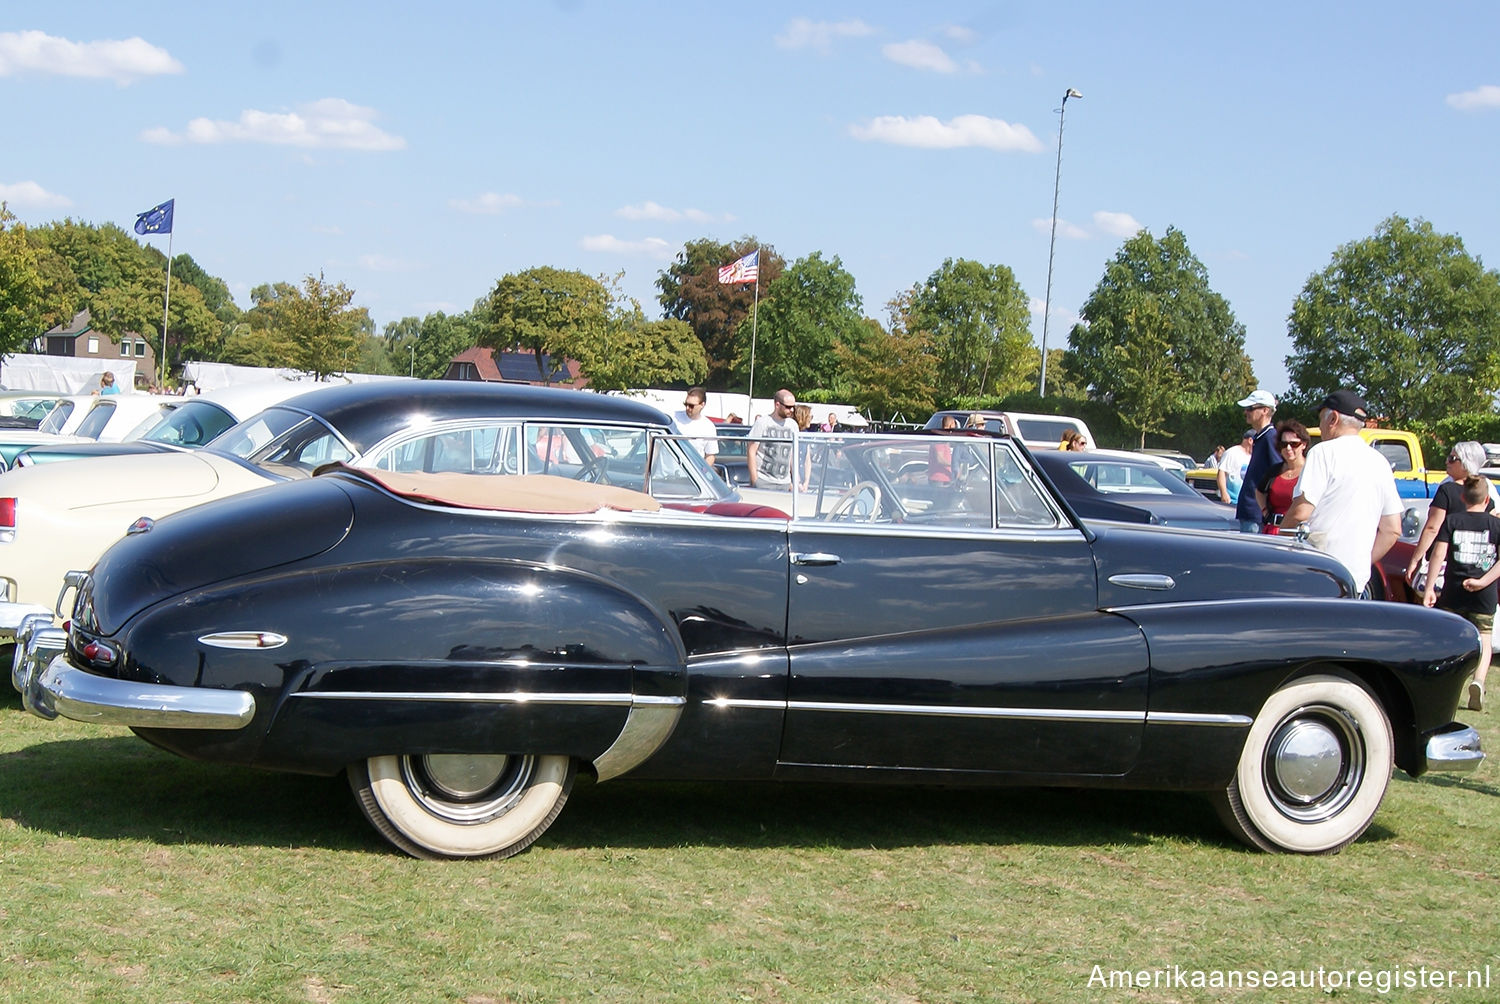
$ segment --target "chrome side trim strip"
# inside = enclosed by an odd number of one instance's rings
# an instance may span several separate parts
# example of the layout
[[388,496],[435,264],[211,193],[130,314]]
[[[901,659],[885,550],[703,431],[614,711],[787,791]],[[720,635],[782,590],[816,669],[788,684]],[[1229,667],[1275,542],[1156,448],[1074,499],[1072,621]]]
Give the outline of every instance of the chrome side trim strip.
[[1122,587],[1161,591],[1169,590],[1175,587],[1175,581],[1171,576],[1163,574],[1141,573],[1122,573],[1113,575],[1108,578],[1109,583]]
[[684,698],[640,698],[628,693],[540,693],[518,692],[449,692],[443,691],[415,692],[355,691],[301,691],[290,697],[337,700],[375,700],[409,702],[460,702],[510,704],[632,706],[640,704],[683,702]]
[[249,692],[150,684],[97,676],[69,665],[64,654],[54,658],[30,691],[33,709],[38,714],[37,705],[64,717],[88,723],[135,727],[231,730],[245,727],[254,716],[255,701]]
[[618,777],[637,767],[657,751],[669,738],[682,714],[686,701],[682,698],[639,698],[632,706],[624,726],[613,744],[594,761],[597,780],[601,782]]
[[258,650],[279,648],[288,642],[288,638],[280,633],[266,631],[245,630],[221,632],[201,636],[196,640],[203,645],[226,649]]
[[1147,713],[1147,723],[1151,724],[1220,726],[1227,727],[1247,728],[1254,722],[1251,716],[1228,714],[1168,712],[1164,711],[1152,711]]
[[1030,708],[980,707],[945,707],[926,705],[873,704],[845,702],[807,702],[725,698],[713,698],[703,702],[706,706],[728,709],[796,710],[875,714],[1085,722],[1143,722],[1147,724],[1234,727],[1248,727],[1252,721],[1249,716],[1205,713],[1120,711]]

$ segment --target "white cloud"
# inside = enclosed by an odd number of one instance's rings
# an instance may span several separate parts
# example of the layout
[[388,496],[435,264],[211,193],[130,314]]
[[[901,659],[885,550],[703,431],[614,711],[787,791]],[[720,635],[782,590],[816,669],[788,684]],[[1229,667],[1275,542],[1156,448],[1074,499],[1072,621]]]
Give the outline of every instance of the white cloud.
[[874,33],[874,29],[861,20],[856,19],[839,22],[815,22],[807,18],[799,17],[793,19],[780,35],[775,36],[775,44],[782,49],[814,48],[826,52],[836,38],[866,37]]
[[142,77],[183,73],[185,68],[165,50],[137,37],[121,40],[77,42],[32,30],[17,32],[0,32],[0,77],[29,72],[88,78],[111,79],[122,87]]
[[693,208],[678,210],[649,201],[638,205],[623,206],[615,211],[615,215],[628,220],[651,220],[665,222],[675,222],[686,221],[700,223],[731,222],[734,218],[731,214],[717,215]]
[[[1083,319],[1074,311],[1057,305],[1053,305],[1049,315],[1057,323],[1050,323],[1049,327],[1065,331],[1069,330]],[[1030,313],[1039,320],[1046,311],[1046,303],[1043,298],[1031,297],[1029,301]],[[1066,348],[1066,335],[1061,344],[1049,343],[1048,349]]]
[[17,207],[24,206],[43,208],[65,208],[72,205],[71,200],[64,196],[47,191],[34,181],[26,181],[10,184],[0,183],[0,200]]
[[1457,109],[1467,111],[1500,108],[1500,86],[1492,85],[1484,85],[1470,91],[1450,94],[1445,99],[1447,104]]
[[141,139],[150,143],[173,145],[182,143],[209,144],[245,142],[324,149],[346,149],[372,151],[386,151],[406,148],[404,138],[386,133],[372,124],[377,115],[374,109],[356,105],[341,98],[325,98],[300,106],[294,112],[274,113],[251,109],[243,111],[237,120],[192,119],[182,134],[172,132],[165,127],[156,127],[142,132]]
[[1093,215],[1093,221],[1096,228],[1107,235],[1125,238],[1132,237],[1142,229],[1142,225],[1134,217],[1127,213],[1104,211],[1096,211]]
[[[1061,218],[1057,218],[1057,235],[1065,239],[1087,239],[1090,235],[1087,230]],[[1033,228],[1043,234],[1051,236],[1051,218],[1037,218],[1032,221]]]
[[663,239],[652,237],[637,241],[626,241],[609,234],[602,234],[582,237],[578,243],[581,248],[588,251],[620,254],[639,255],[664,260],[671,258],[674,253],[673,246]]
[[905,146],[938,149],[965,147],[983,147],[1000,151],[1041,152],[1042,145],[1027,127],[979,115],[960,115],[945,123],[932,116],[880,116],[863,125],[850,126],[850,132],[856,139]]
[[940,47],[932,43],[920,40],[911,40],[905,42],[888,44],[882,47],[882,53],[888,60],[911,68],[947,74],[956,73],[959,67],[950,56]]
[[524,201],[518,196],[510,193],[502,194],[486,191],[474,199],[449,199],[449,206],[461,212],[479,215],[493,215],[524,205]]
[[970,44],[976,42],[979,34],[967,26],[951,24],[943,26],[941,33],[952,41],[962,44]]

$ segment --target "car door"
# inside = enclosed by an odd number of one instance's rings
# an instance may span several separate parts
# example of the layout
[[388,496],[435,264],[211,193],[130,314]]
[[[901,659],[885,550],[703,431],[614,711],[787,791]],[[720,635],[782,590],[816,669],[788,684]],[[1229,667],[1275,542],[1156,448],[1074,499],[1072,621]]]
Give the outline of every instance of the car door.
[[1125,619],[1098,609],[1095,563],[1087,535],[1070,521],[1009,442],[983,437],[942,437],[944,468],[958,471],[956,481],[929,479],[935,437],[849,437],[820,446],[841,455],[858,480],[841,491],[813,489],[799,504],[790,528],[788,642],[790,673],[786,724],[779,758],[786,774],[801,766],[1028,773],[1037,775],[1118,774],[1130,769],[1138,754],[1146,711],[1148,658],[1140,632]]

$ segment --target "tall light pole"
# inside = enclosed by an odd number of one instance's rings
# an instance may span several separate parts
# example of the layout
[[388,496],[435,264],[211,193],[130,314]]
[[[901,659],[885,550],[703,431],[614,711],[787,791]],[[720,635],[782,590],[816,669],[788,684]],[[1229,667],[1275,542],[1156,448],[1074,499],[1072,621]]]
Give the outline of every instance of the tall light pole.
[[1060,182],[1060,171],[1064,118],[1067,98],[1082,98],[1081,93],[1070,87],[1065,93],[1059,112],[1059,127],[1054,188],[1054,198],[1052,214],[1046,289],[1044,304],[1043,333],[1041,343],[1041,370],[1039,396],[1045,397],[1047,364],[1047,340],[1050,315],[1050,302]]

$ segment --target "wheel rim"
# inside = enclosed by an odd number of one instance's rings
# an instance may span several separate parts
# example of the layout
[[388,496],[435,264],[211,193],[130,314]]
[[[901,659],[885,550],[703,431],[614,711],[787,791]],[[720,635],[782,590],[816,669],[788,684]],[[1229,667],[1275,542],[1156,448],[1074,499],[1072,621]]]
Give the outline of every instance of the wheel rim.
[[525,794],[536,769],[536,758],[532,756],[430,754],[401,757],[400,764],[402,781],[416,802],[427,812],[443,821],[469,825],[481,824],[502,816],[517,804]]
[[1319,705],[1301,708],[1286,717],[1278,724],[1266,746],[1264,765],[1265,788],[1277,810],[1289,818],[1301,822],[1318,822],[1334,817],[1350,803],[1358,792],[1366,769],[1364,742],[1355,721],[1339,709]]

